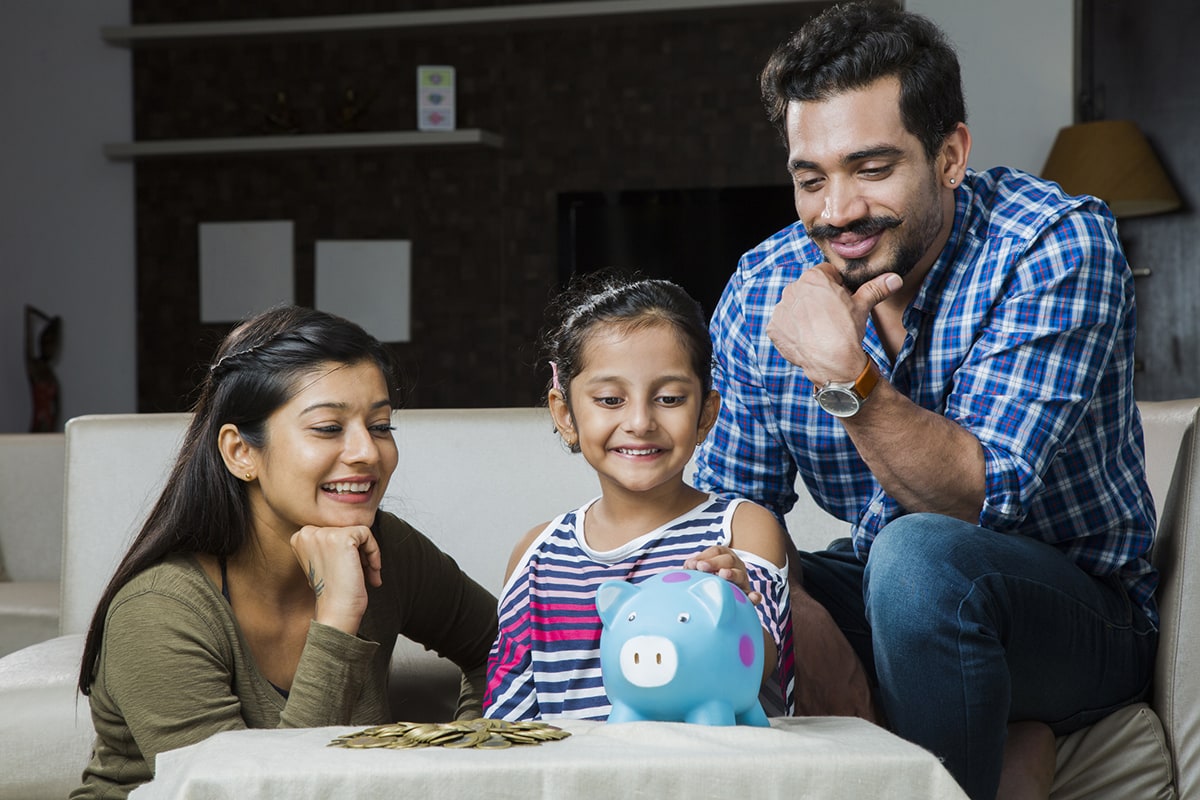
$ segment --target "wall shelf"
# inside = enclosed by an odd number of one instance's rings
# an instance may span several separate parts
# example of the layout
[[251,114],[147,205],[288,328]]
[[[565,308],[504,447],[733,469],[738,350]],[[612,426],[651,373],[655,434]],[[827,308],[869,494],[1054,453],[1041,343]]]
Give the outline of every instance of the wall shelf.
[[104,145],[104,153],[110,160],[125,161],[149,158],[207,155],[267,154],[356,149],[361,150],[414,147],[482,147],[501,148],[504,139],[495,133],[479,129],[461,129],[452,131],[406,131],[287,135],[270,135],[241,137],[159,140]]
[[503,24],[653,14],[694,12],[712,10],[798,4],[798,0],[570,0],[563,2],[514,4],[497,6],[366,14],[332,15],[267,19],[147,24],[127,26],[106,26],[101,29],[102,38],[111,44],[128,47],[158,43],[197,42],[211,40],[241,40],[262,38],[382,32],[450,26]]

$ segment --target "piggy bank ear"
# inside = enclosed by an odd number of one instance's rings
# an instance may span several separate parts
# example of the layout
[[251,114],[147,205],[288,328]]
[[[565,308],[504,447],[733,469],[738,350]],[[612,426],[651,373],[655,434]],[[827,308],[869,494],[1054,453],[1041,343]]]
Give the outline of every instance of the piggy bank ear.
[[723,580],[719,579],[699,580],[687,590],[699,601],[700,605],[709,615],[714,625],[720,624],[725,617],[732,615],[734,611],[732,594]]
[[610,625],[616,610],[628,599],[639,592],[639,588],[625,581],[611,580],[600,584],[597,590],[595,603],[599,616],[606,627]]

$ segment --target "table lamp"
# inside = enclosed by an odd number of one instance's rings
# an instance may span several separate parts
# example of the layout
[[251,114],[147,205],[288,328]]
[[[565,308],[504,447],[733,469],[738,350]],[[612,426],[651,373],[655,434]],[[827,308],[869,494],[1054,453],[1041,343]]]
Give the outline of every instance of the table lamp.
[[1118,219],[1164,213],[1180,208],[1181,200],[1147,140],[1134,122],[1126,120],[1097,120],[1064,127],[1059,131],[1042,171],[1042,177],[1058,182],[1069,194],[1089,194],[1104,200]]

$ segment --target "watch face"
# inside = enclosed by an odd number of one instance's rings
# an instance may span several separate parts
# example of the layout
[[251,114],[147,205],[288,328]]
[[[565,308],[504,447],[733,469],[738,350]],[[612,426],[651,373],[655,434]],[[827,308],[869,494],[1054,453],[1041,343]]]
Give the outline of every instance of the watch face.
[[825,411],[836,417],[843,418],[852,416],[858,412],[861,406],[861,400],[850,388],[836,386],[822,388],[816,395],[817,402]]

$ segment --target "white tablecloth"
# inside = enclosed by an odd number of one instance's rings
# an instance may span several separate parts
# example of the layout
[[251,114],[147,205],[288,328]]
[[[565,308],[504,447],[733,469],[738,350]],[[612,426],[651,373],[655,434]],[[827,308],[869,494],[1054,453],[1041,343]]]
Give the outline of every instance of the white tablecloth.
[[812,798],[940,798],[966,800],[955,781],[930,753],[858,718],[773,718],[770,728],[710,726],[653,722],[614,724],[573,721],[555,723],[573,733],[569,738],[540,745],[496,750],[427,748],[401,750],[328,747],[331,738],[358,729],[343,727],[295,730],[248,730],[218,734],[201,743],[158,755],[156,779],[133,792],[130,800],[240,800],[256,798],[306,800],[407,797],[422,800],[454,798],[582,800],[624,798],[717,798],[753,800]]

